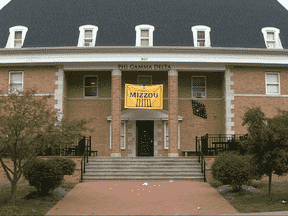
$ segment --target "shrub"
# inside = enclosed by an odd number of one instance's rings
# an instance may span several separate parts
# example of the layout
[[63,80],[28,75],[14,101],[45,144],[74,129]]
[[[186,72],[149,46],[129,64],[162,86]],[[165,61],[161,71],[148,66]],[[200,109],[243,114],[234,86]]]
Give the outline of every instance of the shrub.
[[242,185],[246,183],[250,180],[254,178],[254,171],[255,173],[253,166],[252,167],[250,163],[251,159],[251,156],[246,155],[246,156],[239,155],[239,153],[237,152],[227,152],[229,153],[225,153],[219,154],[219,155],[215,160],[211,168],[212,170],[212,174],[213,178],[219,181],[225,185],[227,184],[231,185],[234,191],[240,191],[242,187]]
[[76,167],[76,163],[73,160],[61,157],[54,157],[51,159],[49,159],[54,166],[58,166],[59,168],[63,173],[63,175],[73,175],[74,172]]
[[26,167],[24,167],[23,171],[23,175],[25,179],[29,181],[30,186],[34,186],[37,189],[38,193],[44,196],[48,195],[50,191],[55,189],[61,185],[64,179],[64,175],[61,169],[60,170],[58,166],[55,166],[55,164],[52,159],[45,160],[36,158],[34,161],[28,163]]

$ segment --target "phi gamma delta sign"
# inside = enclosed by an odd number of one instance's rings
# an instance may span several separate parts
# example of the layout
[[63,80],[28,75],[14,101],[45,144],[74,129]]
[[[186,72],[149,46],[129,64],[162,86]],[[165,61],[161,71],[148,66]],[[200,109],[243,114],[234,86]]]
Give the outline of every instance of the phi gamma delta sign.
[[124,107],[127,108],[131,108],[150,109],[163,109],[163,85],[152,85],[146,86],[131,84],[125,84],[125,103]]

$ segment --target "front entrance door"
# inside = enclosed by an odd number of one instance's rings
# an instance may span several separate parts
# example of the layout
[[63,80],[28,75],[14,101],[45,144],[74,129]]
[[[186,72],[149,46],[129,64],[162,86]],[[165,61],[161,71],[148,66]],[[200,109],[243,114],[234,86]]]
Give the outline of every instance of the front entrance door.
[[137,151],[137,156],[154,156],[154,121],[138,121],[136,122],[137,132],[137,146],[136,153]]

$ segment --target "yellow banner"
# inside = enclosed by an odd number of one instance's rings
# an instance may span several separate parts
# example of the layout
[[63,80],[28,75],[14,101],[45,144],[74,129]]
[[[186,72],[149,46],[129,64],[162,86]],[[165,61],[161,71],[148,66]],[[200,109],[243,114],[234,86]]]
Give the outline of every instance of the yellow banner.
[[125,84],[125,103],[124,107],[126,108],[130,108],[151,109],[163,109],[163,84],[161,85],[156,85],[146,86],[131,84]]

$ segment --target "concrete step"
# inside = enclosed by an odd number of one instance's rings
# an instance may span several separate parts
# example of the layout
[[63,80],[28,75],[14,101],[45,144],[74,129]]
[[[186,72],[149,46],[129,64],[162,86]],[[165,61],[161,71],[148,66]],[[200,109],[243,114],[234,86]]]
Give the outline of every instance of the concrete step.
[[204,181],[204,175],[201,171],[201,166],[198,162],[198,157],[180,157],[176,158],[160,157],[124,157],[120,158],[102,157],[89,157],[88,162],[89,163],[85,163],[85,173],[83,173],[83,181],[87,181],[116,180],[125,180],[129,181],[138,180],[176,180],[199,181]]
[[129,167],[147,167],[151,168],[160,166],[161,167],[191,167],[189,168],[201,166],[199,163],[180,163],[182,162],[176,163],[170,163],[154,162],[140,163],[134,162],[136,163],[129,163],[131,162],[123,163],[96,163],[88,162],[90,163],[85,163],[85,168],[86,166],[93,167],[124,167],[122,168]]
[[163,175],[172,176],[185,176],[190,175],[188,176],[193,176],[204,175],[200,172],[202,171],[194,172],[179,172],[175,173],[171,172],[148,172],[150,171],[144,172],[131,172],[127,171],[121,172],[97,172],[85,171],[85,176],[101,176],[105,175],[110,176],[125,176],[129,175],[136,176],[165,176]]
[[104,157],[89,157],[88,159],[89,163],[91,161],[127,161],[198,161],[198,157],[180,157],[176,158],[160,157],[122,157],[118,158]]
[[130,181],[137,180],[148,181],[155,180],[153,181],[162,180],[176,180],[195,181],[204,181],[204,178],[199,176],[200,177],[188,176],[190,177],[174,176],[160,176],[154,177],[156,176],[120,176],[116,177],[112,176],[98,177],[90,176],[92,177],[86,176],[83,177],[83,182],[92,181],[114,181],[121,180]]
[[199,166],[192,166],[194,167],[186,166],[188,167],[180,166],[172,166],[174,167],[168,166],[170,167],[164,166],[157,166],[149,167],[145,166],[141,167],[137,166],[129,166],[117,167],[119,166],[113,167],[109,166],[105,167],[91,166],[86,166],[85,164],[85,170],[92,170],[97,171],[112,170],[110,171],[121,170],[121,171],[128,170],[134,171],[136,170],[143,171],[147,170],[156,171],[177,171],[181,170],[186,171],[194,171],[201,170],[201,167]]

